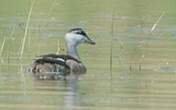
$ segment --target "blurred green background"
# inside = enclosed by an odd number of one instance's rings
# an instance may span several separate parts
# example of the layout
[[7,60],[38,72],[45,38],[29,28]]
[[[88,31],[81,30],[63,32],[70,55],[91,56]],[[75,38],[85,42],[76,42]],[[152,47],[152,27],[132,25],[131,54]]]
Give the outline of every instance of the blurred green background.
[[[64,37],[65,33],[70,29],[76,27],[81,27],[87,32],[91,38],[95,40],[97,44],[95,46],[83,45],[79,46],[79,52],[82,60],[86,65],[88,70],[87,74],[83,76],[83,80],[79,81],[75,100],[72,109],[89,110],[115,110],[119,109],[128,110],[134,110],[138,109],[143,110],[175,110],[176,96],[175,87],[176,77],[175,70],[176,62],[175,58],[176,50],[175,51],[176,43],[176,1],[174,0],[0,0],[0,56],[1,60],[0,67],[0,109],[6,110],[39,109],[43,110],[68,109],[64,98],[68,91],[65,87],[62,81],[35,81],[27,74],[23,74],[23,70],[31,65],[32,61],[37,55],[49,53],[56,53],[58,49],[58,44],[61,48],[65,48]],[[19,59],[22,46],[22,41],[25,35],[25,31],[27,22],[29,23],[27,30],[25,45],[21,60]],[[112,71],[110,73],[111,53],[112,48]],[[155,23],[156,27],[152,30]],[[31,15],[29,14],[31,9]],[[29,15],[29,21],[27,20]],[[62,51],[61,53],[66,53]]]

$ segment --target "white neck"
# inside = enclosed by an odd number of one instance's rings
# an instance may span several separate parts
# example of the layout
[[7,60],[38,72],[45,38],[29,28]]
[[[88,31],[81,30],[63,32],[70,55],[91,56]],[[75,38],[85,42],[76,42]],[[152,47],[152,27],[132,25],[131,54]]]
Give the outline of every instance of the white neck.
[[80,58],[77,51],[77,45],[71,44],[67,44],[67,54],[77,59],[78,60],[80,60]]

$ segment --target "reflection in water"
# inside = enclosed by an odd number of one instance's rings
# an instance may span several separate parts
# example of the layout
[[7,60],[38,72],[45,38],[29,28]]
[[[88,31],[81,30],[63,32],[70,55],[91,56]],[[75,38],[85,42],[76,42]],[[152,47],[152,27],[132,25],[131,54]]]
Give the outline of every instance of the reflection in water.
[[[47,107],[49,107],[51,102],[52,105],[54,102],[55,107],[59,108],[63,107],[64,110],[75,110],[76,105],[77,107],[77,101],[78,103],[80,96],[79,98],[78,88],[79,90],[78,86],[79,80],[76,78],[71,78],[65,81],[63,80],[50,81],[52,80],[33,80],[33,85],[32,83],[34,90],[33,88],[31,97],[32,103],[34,103],[38,105],[41,105],[46,104]],[[29,93],[28,95],[30,96]]]
[[65,107],[66,105],[67,110],[74,110],[74,108],[76,105],[76,103],[78,99],[78,95],[77,90],[78,92],[77,88],[78,90],[78,84],[77,86],[78,80],[77,78],[73,78],[72,80],[72,78],[66,81],[66,87],[68,91],[67,92],[67,93],[64,98],[65,102]]
[[[85,76],[84,80],[71,79],[67,81],[52,81],[50,80],[46,81],[37,80],[33,80],[26,76],[25,77],[26,80],[25,89],[21,87],[21,82],[17,74],[1,75],[0,79],[0,110],[11,110],[13,107],[13,110],[58,110],[86,110],[92,108],[95,110],[101,110],[105,107],[110,108],[113,110],[126,108],[127,109],[134,110],[138,109],[143,110],[147,110],[151,108],[157,110],[161,110],[162,107],[168,107],[170,106],[174,108],[170,110],[175,110],[175,101],[176,103],[175,94],[175,89],[173,88],[173,84],[175,81],[175,77],[170,77],[173,74],[168,74],[169,76],[162,74],[163,76],[158,77],[159,75],[151,77],[148,72],[145,73],[120,73],[113,76],[112,86],[109,82],[106,75],[98,74],[96,75],[101,77],[102,79],[95,77],[93,79],[89,79]],[[24,96],[24,90],[26,94]]]

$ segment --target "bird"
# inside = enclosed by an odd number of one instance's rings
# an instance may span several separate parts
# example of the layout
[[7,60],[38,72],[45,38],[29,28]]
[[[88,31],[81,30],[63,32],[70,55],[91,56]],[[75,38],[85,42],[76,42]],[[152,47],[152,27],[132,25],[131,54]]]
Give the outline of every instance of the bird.
[[96,44],[88,35],[82,28],[72,28],[65,34],[65,38],[66,50],[67,50],[66,54],[58,54],[52,53],[41,55],[34,59],[33,63],[32,64],[32,72],[34,76],[34,78],[39,79],[45,80],[46,79],[52,80],[55,79],[62,79],[66,80],[68,77],[72,76],[76,76],[76,77],[82,74],[85,74],[87,70],[86,67],[81,60],[79,55],[77,49],[80,44],[89,44],[94,45]]

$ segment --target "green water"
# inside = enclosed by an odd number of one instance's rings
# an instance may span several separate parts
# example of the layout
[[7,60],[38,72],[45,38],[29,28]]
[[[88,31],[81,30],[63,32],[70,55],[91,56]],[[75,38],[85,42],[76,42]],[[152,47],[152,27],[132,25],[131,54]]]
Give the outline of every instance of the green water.
[[[19,60],[21,50],[22,40],[23,39],[28,15],[31,8],[32,0],[0,0],[0,61],[0,109],[3,110],[86,110],[170,110],[176,110],[176,68],[175,51],[176,43],[176,13],[176,0],[36,0],[33,5],[32,12],[30,17],[28,30],[25,45],[24,52]],[[82,27],[96,43],[96,46],[82,45],[78,48],[81,58],[89,71],[78,81],[69,82],[59,81],[34,81],[29,72],[25,72],[26,68],[30,66],[33,58],[38,55],[46,53],[54,53],[58,50],[58,46],[66,48],[63,40],[65,32],[74,27]],[[110,52],[112,46],[112,74],[110,71]],[[152,27],[156,22],[157,24],[154,30],[151,32]],[[164,13],[158,23],[157,22],[162,13]]]

